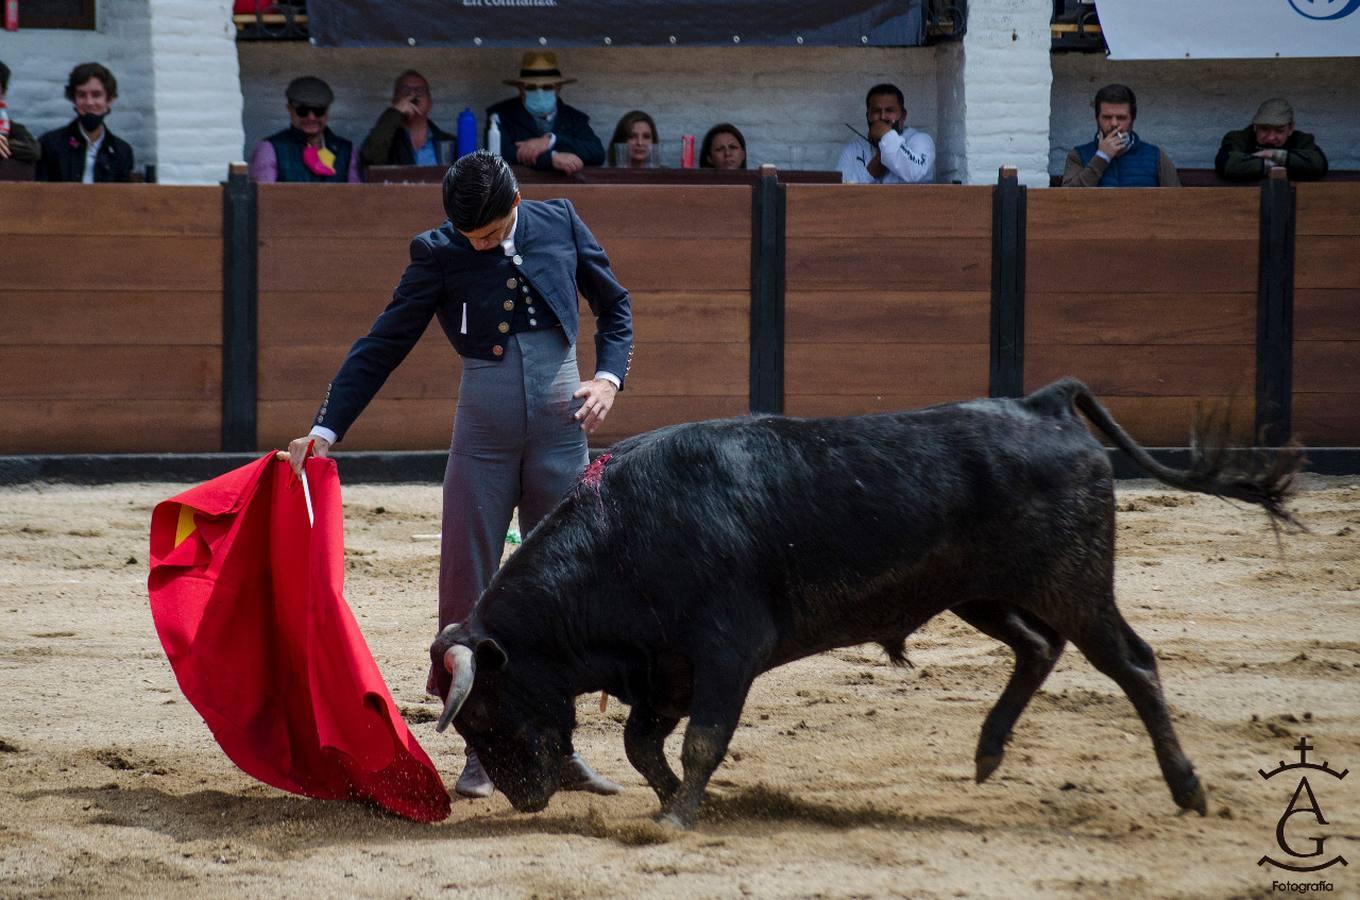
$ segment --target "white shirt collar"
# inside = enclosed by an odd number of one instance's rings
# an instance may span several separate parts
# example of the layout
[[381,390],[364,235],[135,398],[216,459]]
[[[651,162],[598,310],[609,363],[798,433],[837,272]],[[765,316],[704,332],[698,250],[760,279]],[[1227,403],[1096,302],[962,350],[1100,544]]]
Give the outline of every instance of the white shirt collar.
[[515,239],[515,233],[517,228],[518,216],[518,205],[512,209],[512,223],[506,239],[500,242],[506,256],[514,256],[516,252]]

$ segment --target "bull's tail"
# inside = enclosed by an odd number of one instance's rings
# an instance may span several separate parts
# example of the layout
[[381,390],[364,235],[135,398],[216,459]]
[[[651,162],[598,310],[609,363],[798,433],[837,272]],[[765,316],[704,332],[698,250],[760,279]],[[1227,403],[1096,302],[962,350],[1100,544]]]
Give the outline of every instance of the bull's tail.
[[1294,481],[1304,462],[1301,449],[1293,444],[1277,450],[1234,451],[1229,446],[1229,423],[1226,415],[1210,415],[1202,422],[1197,422],[1191,437],[1189,469],[1176,469],[1161,464],[1123,430],[1084,384],[1074,379],[1068,379],[1053,386],[1069,394],[1070,401],[1097,428],[1144,470],[1163,483],[1183,489],[1260,505],[1273,521],[1302,526],[1285,506],[1294,489]]

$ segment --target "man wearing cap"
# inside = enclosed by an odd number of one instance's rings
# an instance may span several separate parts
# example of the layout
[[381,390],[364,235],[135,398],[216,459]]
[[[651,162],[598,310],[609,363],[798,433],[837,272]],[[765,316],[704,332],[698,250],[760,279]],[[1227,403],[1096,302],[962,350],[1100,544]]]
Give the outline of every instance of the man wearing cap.
[[358,156],[351,142],[335,134],[327,126],[328,112],[335,96],[326,81],[313,76],[302,76],[290,82],[286,90],[286,103],[291,126],[260,141],[253,152],[250,165],[250,177],[257,182],[359,182]]
[[586,114],[560,100],[560,87],[577,80],[562,77],[554,52],[530,51],[524,54],[518,78],[505,79],[504,83],[519,88],[518,97],[505,100],[487,108],[487,122],[494,114],[500,118],[501,148],[494,148],[508,161],[546,171],[558,170],[572,175],[585,166],[601,166],[605,159],[605,151],[599,138],[591,128]]
[[1328,162],[1322,150],[1316,145],[1313,134],[1295,130],[1293,109],[1286,99],[1272,97],[1260,105],[1249,127],[1227,133],[1223,138],[1215,160],[1215,168],[1219,176],[1227,180],[1249,182],[1263,179],[1276,167],[1284,168],[1290,180],[1315,180],[1324,177],[1328,170]]
[[[588,463],[586,435],[605,421],[632,360],[633,332],[629,294],[614,278],[607,256],[568,200],[524,201],[507,161],[485,150],[462,156],[446,173],[442,186],[446,222],[410,241],[410,261],[392,299],[365,336],[355,342],[322,401],[310,432],[292,441],[285,455],[299,471],[309,450],[325,457],[436,318],[463,362],[450,451],[444,478],[438,628],[464,621],[498,569],[513,511],[518,507],[520,527],[527,535],[572,487]],[[597,367],[593,378],[582,381],[577,367],[578,289],[593,313]],[[622,788],[596,773],[570,748],[561,768],[564,787],[604,794],[616,793]],[[489,797],[494,786],[471,749],[455,790],[466,797]],[[431,670],[427,692],[437,684]]]

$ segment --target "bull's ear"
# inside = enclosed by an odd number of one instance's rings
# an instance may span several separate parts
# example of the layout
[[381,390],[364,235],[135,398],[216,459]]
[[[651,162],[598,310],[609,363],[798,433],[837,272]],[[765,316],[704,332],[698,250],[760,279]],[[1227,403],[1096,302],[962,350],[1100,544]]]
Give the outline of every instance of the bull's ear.
[[500,670],[506,665],[508,658],[504,650],[494,639],[487,638],[478,642],[475,649],[475,658],[478,669],[487,670]]

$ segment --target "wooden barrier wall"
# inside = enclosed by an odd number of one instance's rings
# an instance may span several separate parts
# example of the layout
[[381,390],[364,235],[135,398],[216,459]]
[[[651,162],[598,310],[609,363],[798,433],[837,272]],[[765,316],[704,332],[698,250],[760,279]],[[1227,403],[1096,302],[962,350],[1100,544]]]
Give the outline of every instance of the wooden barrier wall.
[[991,272],[992,190],[991,186],[852,186],[791,184],[786,193],[785,412],[791,415],[814,416],[889,411],[985,395],[988,389]]
[[1299,440],[1309,446],[1354,446],[1360,442],[1360,183],[1297,185],[1296,201],[1293,380],[1293,425]]
[[1260,193],[1226,188],[1029,191],[1027,200],[1024,383],[1027,391],[1066,374],[1083,379],[1139,441],[1149,446],[1185,446],[1198,404],[1231,406],[1235,437],[1249,441],[1253,431]]
[[223,245],[220,187],[7,183],[0,192],[0,453],[161,451],[211,451],[220,447]]
[[[526,198],[570,198],[607,251],[616,275],[630,292],[635,314],[635,354],[625,393],[591,443],[598,445],[669,423],[740,414],[746,412],[749,342],[751,195],[750,187],[608,186],[525,186]],[[386,304],[406,264],[411,236],[442,221],[439,191],[430,185],[332,186],[259,185],[259,445],[279,446],[307,430],[327,385],[354,339],[362,335]],[[436,320],[344,439],[351,449],[440,449],[448,446],[461,371],[459,360]],[[583,378],[594,374],[593,320],[583,302],[582,340],[577,345]]]

